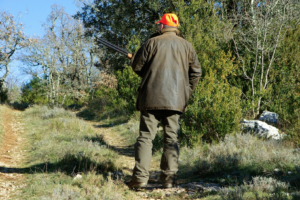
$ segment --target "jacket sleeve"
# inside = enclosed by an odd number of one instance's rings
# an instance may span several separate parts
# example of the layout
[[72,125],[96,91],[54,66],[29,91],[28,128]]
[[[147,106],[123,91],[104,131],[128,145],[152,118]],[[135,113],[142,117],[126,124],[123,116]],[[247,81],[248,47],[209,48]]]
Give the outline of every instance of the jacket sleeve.
[[189,79],[190,91],[189,95],[191,96],[191,95],[194,91],[198,82],[202,74],[202,72],[200,64],[198,60],[197,55],[194,49],[192,48],[190,60],[189,65]]
[[130,64],[134,72],[141,77],[143,76],[143,68],[146,62],[147,62],[149,51],[149,39],[133,56],[131,59],[131,60]]

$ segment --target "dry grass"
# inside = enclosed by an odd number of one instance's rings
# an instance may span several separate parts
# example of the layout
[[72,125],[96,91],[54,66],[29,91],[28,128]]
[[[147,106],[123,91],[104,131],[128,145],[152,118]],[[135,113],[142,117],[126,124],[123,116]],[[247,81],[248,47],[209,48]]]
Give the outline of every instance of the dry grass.
[[[103,144],[101,140],[95,140],[96,136],[91,125],[77,118],[72,112],[59,108],[50,109],[45,106],[35,106],[25,111],[24,116],[27,122],[26,127],[27,136],[30,138],[30,154],[26,167],[28,175],[27,187],[23,189],[22,198],[35,199],[121,199],[124,197],[135,198],[134,193],[128,191],[122,182],[110,178],[108,174],[119,169],[120,161],[116,153]],[[73,180],[73,177],[77,174],[82,174],[82,179]]]
[[225,139],[217,144],[202,144],[192,149],[186,147],[182,149],[180,161],[182,168],[188,168],[200,175],[204,176],[228,173],[234,172],[239,174],[243,172],[248,173],[251,175],[260,174],[274,174],[274,169],[277,168],[284,174],[288,171],[297,172],[297,169],[300,165],[300,153],[296,151],[293,147],[284,145],[284,142],[279,142],[271,140],[267,141],[263,140],[251,135],[235,134],[237,135],[227,135]]
[[[31,140],[31,149],[27,167],[32,169],[29,174],[28,185],[24,190],[22,196],[25,199],[138,199],[135,194],[126,187],[122,181],[111,179],[108,172],[119,170],[120,163],[118,154],[107,148],[101,140],[97,140],[93,129],[90,125],[79,119],[72,113],[59,108],[51,109],[44,107],[34,107],[25,111],[25,117],[27,121],[27,133]],[[300,182],[300,153],[294,150],[293,146],[288,146],[281,142],[263,140],[249,135],[235,134],[237,135],[228,135],[222,142],[211,144],[200,144],[194,148],[182,147],[180,158],[180,176],[198,178],[208,178],[227,188],[218,193],[207,193],[194,195],[205,199],[298,199],[299,193],[291,194],[295,189],[294,183]],[[123,138],[126,137],[126,143],[129,145],[134,143],[138,135],[139,123],[139,112],[135,114],[128,123],[114,126],[113,130]],[[157,149],[156,157],[160,157],[161,149],[159,145],[161,139],[159,135],[154,142]],[[75,174],[82,174],[82,179],[73,180]],[[274,173],[275,168],[280,169],[280,175]],[[293,172],[292,178],[287,175],[288,170]],[[237,186],[232,186],[235,180]],[[286,192],[290,193],[288,197]]]

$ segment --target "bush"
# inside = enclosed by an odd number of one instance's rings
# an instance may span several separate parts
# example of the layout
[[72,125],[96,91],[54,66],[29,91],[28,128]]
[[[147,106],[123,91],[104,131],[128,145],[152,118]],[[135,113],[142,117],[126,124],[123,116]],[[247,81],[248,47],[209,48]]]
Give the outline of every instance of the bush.
[[44,104],[48,103],[48,101],[45,95],[45,92],[43,87],[46,85],[42,83],[41,79],[35,77],[28,83],[23,85],[21,88],[21,93],[22,91],[21,98],[22,103],[33,104]]
[[117,71],[116,74],[117,79],[118,81],[118,85],[117,90],[119,94],[120,98],[124,99],[126,102],[126,107],[124,107],[125,109],[129,111],[130,114],[134,114],[133,113],[136,109],[136,102],[138,93],[137,90],[140,84],[140,79],[131,68],[132,67],[128,66],[126,68],[121,71]]
[[0,90],[0,103],[3,103],[7,101],[8,99],[8,90],[7,89],[4,89]]
[[206,76],[198,85],[190,101],[187,112],[183,115],[182,130],[183,134],[182,139],[187,141],[187,143],[194,145],[199,143],[200,139],[207,141],[211,141],[216,139],[220,141],[220,140],[224,138],[226,134],[239,130],[239,122],[242,116],[241,110],[240,99],[240,91],[237,89],[232,87],[231,88],[229,84],[218,81],[213,77]]
[[300,79],[299,75],[300,73],[300,60],[299,56],[300,52],[300,46],[298,45],[300,41],[300,24],[294,28],[287,30],[287,34],[278,50],[281,58],[277,60],[273,76],[275,77],[273,81],[273,91],[271,100],[267,107],[272,111],[278,113],[280,118],[281,128],[284,132],[291,136],[291,140],[298,145],[300,144],[300,136],[299,132],[300,128]]

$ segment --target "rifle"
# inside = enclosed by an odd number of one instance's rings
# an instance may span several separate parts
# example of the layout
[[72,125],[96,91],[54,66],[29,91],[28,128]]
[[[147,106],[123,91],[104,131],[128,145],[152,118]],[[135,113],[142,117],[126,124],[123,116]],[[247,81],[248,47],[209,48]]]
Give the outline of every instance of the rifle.
[[128,58],[130,59],[132,58],[132,54],[130,53],[125,49],[123,49],[119,47],[118,46],[111,43],[105,40],[100,38],[96,38],[96,42],[100,43],[120,53],[124,55]]

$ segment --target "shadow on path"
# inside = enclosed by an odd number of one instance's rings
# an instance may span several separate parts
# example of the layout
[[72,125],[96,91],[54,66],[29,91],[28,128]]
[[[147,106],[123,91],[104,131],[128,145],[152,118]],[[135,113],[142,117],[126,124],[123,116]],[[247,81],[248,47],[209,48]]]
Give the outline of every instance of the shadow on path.
[[104,136],[102,135],[97,135],[94,137],[85,137],[85,140],[100,143],[98,144],[106,146],[110,149],[114,151],[120,155],[128,156],[129,157],[134,157],[134,145],[130,145],[124,146],[123,145],[117,146],[108,144],[104,139]]

